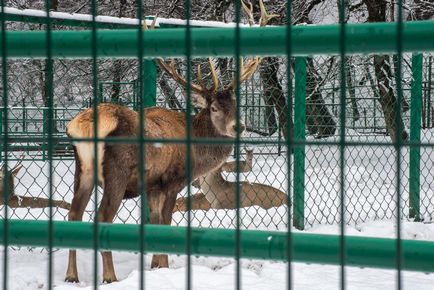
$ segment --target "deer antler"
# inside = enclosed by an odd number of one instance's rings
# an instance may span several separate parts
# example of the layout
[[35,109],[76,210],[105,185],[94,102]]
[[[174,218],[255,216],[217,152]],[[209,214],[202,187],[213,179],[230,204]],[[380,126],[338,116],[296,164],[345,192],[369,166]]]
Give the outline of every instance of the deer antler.
[[[213,84],[212,84],[211,88],[208,88],[203,80],[200,63],[198,66],[198,75],[197,77],[200,83],[200,85],[190,82],[191,89],[196,93],[215,92],[218,90],[218,79],[214,63],[209,57],[209,62],[211,73],[212,80]],[[162,58],[156,58],[157,64],[168,74],[177,82],[182,86],[185,87],[189,84],[178,72],[175,66],[175,63],[173,59],[168,63]],[[150,29],[155,29],[155,24],[157,19],[156,15],[151,24]],[[144,21],[143,28],[144,30],[148,30],[148,26]]]
[[211,88],[207,88],[207,86],[203,78],[202,73],[201,66],[199,63],[197,73],[197,78],[202,88],[206,91],[213,93],[217,92],[219,83],[218,81],[218,77],[216,72],[215,65],[211,58],[208,58],[210,69],[212,81],[212,84]]
[[[210,89],[207,87],[203,79],[200,63],[198,66],[198,75],[197,77],[200,85],[190,82],[191,89],[197,93],[205,93],[210,92],[212,93],[218,91],[218,79],[217,74],[215,68],[214,62],[209,57],[209,62],[211,73],[212,81],[213,83]],[[173,58],[169,63],[165,62],[162,58],[157,58],[156,60],[159,66],[167,73],[177,82],[185,88],[188,84],[187,80],[180,75],[177,71]]]
[[[248,61],[245,65],[241,57],[240,64],[240,73],[239,82],[240,84],[244,81],[252,77],[260,63],[263,58],[256,57]],[[262,27],[266,26],[269,21],[273,18],[279,16],[278,14],[268,14],[265,8],[265,6],[262,0],[259,1],[261,13],[259,24],[261,28]],[[241,0],[243,10],[248,18],[249,25],[251,26],[255,25],[255,22],[253,14],[253,6],[249,1],[249,6],[242,1]],[[231,88],[235,88],[236,84],[236,79],[228,86]]]

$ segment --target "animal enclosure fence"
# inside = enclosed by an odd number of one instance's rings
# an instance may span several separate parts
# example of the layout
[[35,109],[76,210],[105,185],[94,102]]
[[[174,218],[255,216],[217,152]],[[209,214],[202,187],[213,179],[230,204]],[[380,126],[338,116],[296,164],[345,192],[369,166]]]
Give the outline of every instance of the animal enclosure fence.
[[[65,32],[48,29],[44,32],[9,32],[3,15],[2,45],[3,67],[2,153],[6,164],[14,159],[8,154],[23,148],[33,148],[42,162],[25,161],[29,173],[39,172],[48,183],[40,184],[35,177],[26,185],[23,177],[21,188],[30,195],[48,194],[49,199],[63,198],[72,188],[66,176],[72,175],[73,163],[68,153],[69,140],[63,135],[65,123],[87,102],[85,98],[77,109],[66,103],[67,109],[54,107],[55,87],[54,71],[56,61],[64,58],[91,57],[95,62],[99,57],[136,58],[137,67],[144,67],[142,59],[163,56],[179,57],[230,56],[249,55],[280,56],[281,66],[292,68],[278,70],[287,105],[291,108],[294,95],[294,109],[283,112],[290,118],[294,115],[294,130],[288,121],[282,128],[274,106],[276,122],[272,122],[257,82],[263,82],[259,76],[238,92],[240,109],[252,129],[248,136],[236,141],[237,152],[241,146],[273,145],[256,149],[273,155],[273,165],[263,154],[254,159],[257,164],[254,180],[266,181],[273,174],[271,184],[290,195],[289,206],[266,212],[255,209],[254,214],[264,214],[264,225],[272,212],[285,222],[271,226],[257,225],[251,216],[252,210],[238,210],[229,214],[229,222],[222,217],[217,226],[229,225],[237,230],[194,229],[190,226],[216,226],[215,222],[208,220],[205,212],[179,214],[177,222],[188,227],[171,228],[146,225],[144,201],[127,201],[123,209],[132,213],[119,214],[120,221],[141,223],[139,227],[131,225],[75,224],[52,221],[65,218],[65,212],[56,209],[39,211],[35,216],[31,210],[25,218],[46,219],[50,221],[20,222],[14,212],[4,207],[2,240],[5,246],[9,244],[40,246],[65,247],[129,250],[230,256],[302,261],[432,271],[432,243],[410,241],[394,240],[295,234],[287,226],[295,213],[294,224],[299,228],[318,223],[337,223],[358,222],[375,218],[396,218],[398,227],[401,218],[433,220],[433,201],[429,194],[432,189],[432,130],[429,125],[432,120],[431,55],[427,53],[421,62],[417,52],[434,50],[432,40],[433,22],[409,23],[399,29],[393,24],[349,25],[351,32],[340,42],[339,26],[313,27],[276,27],[265,29],[239,29],[236,37],[223,28],[209,29],[192,29],[188,26],[174,37],[157,30],[142,33],[140,27],[122,32],[126,45],[118,41],[118,31],[99,31],[97,39],[92,33],[97,30]],[[346,60],[346,54],[381,53],[397,53],[395,80],[391,80],[397,100],[398,112],[406,106],[411,109],[402,115],[411,133],[408,142],[399,133],[393,143],[385,134],[385,121],[377,121],[376,114],[382,115],[376,84],[368,78],[375,74],[369,57],[356,56],[344,63],[363,66],[365,76],[355,69],[347,75],[342,68],[349,67],[330,58],[317,58],[318,67],[325,67],[327,77],[335,69],[334,78],[310,78],[308,54],[332,54]],[[27,57],[47,59],[47,106],[43,108],[9,108],[13,99],[9,98],[15,87],[10,85],[7,60]],[[144,106],[141,71],[131,73],[138,76],[124,84],[133,91],[132,106]],[[93,62],[92,86],[87,87],[89,95],[98,96],[105,91],[96,71],[99,63]],[[164,92],[160,81],[156,102],[169,107],[177,102]],[[309,95],[309,80],[321,87],[315,103],[309,103],[316,92],[316,85]],[[266,229],[281,229],[281,233],[259,232],[240,228],[259,228]],[[366,82],[360,87],[347,85],[343,80],[352,74],[353,83]],[[255,42],[260,35],[267,40],[263,47],[256,47]],[[359,121],[355,121],[354,97],[359,105]],[[81,231],[83,237],[77,240],[68,233]],[[243,178],[239,173],[225,177],[237,181]],[[120,82],[111,82],[112,91],[123,86]],[[325,35],[330,38],[326,46],[319,42]],[[110,238],[98,235],[99,231],[110,232]],[[370,97],[362,98],[363,90],[370,90]],[[103,98],[93,98],[92,107]],[[218,44],[221,38],[227,40],[224,46]],[[384,193],[376,197],[366,192]],[[287,28],[300,34],[287,34]],[[289,131],[286,140],[281,129]],[[218,247],[223,240],[229,247]],[[287,37],[291,37],[293,45],[289,47]],[[384,38],[384,33],[390,39],[389,44]],[[287,61],[296,55],[294,63]],[[306,129],[312,135],[305,138]],[[186,188],[185,195],[193,193]],[[272,246],[273,252],[264,251]],[[147,42],[138,41],[142,36]],[[329,137],[320,140],[313,137]],[[425,79],[415,76],[426,75]]]
[[[25,170],[17,179],[17,193],[47,198],[48,177],[44,170],[48,156],[48,110],[39,91],[32,92],[33,87],[27,82],[37,76],[30,74],[29,79],[19,77],[19,73],[29,60],[12,60],[10,64],[10,80],[19,79],[16,84],[11,81],[8,114],[8,127],[10,160],[18,160],[25,151]],[[277,78],[285,95],[287,86],[285,58],[274,57],[266,60],[261,73],[255,74],[254,78],[242,86],[240,94],[241,117],[246,124],[248,131],[244,139],[258,141],[254,146],[255,163],[263,168],[243,174],[243,178],[253,182],[265,183],[283,191],[288,177],[279,169],[285,161],[284,132],[280,112],[285,109],[286,103],[269,101],[264,95],[268,93],[263,87],[268,81],[263,81],[265,72],[278,65]],[[92,80],[83,81],[74,76],[84,61],[56,60],[53,62],[54,88],[53,97],[55,101],[54,116],[55,136],[64,139],[54,144],[53,157],[56,161],[53,168],[57,181],[54,186],[59,199],[72,201],[73,159],[72,145],[65,135],[66,125],[81,109],[92,106],[92,86],[84,85]],[[396,208],[390,201],[394,193],[378,195],[377,191],[387,191],[393,182],[390,176],[395,176],[396,170],[392,164],[385,162],[384,158],[388,153],[373,145],[349,150],[346,162],[359,177],[348,181],[348,188],[353,194],[347,198],[356,210],[349,211],[345,221],[352,224],[377,219],[396,217]],[[368,140],[388,141],[383,110],[380,105],[372,56],[364,57],[353,56],[345,65],[351,66],[353,86],[347,87],[346,114],[346,136],[348,140]],[[316,71],[314,77],[306,77],[307,96],[315,96],[315,101],[306,99],[306,140],[336,140],[340,129],[338,119],[340,111],[338,104],[338,61],[333,57],[314,57],[312,66]],[[338,209],[340,203],[337,194],[339,190],[327,176],[334,175],[333,169],[338,161],[335,147],[324,150],[314,146],[306,148],[304,175],[309,176],[305,182],[305,224],[309,227],[316,224],[334,224],[340,221]],[[403,77],[403,104],[409,108],[411,101],[411,84],[413,75],[422,73],[421,89],[422,99],[421,119],[422,139],[431,140],[432,114],[432,55],[425,52],[421,66],[411,67],[412,54],[404,54]],[[138,83],[135,70],[125,75],[122,82],[108,81],[106,76],[97,85],[99,102],[121,103],[134,109],[138,108]],[[186,111],[182,88],[159,71],[151,83],[155,88],[155,96],[150,96],[151,102],[174,110]],[[434,202],[430,196],[432,175],[431,170],[430,151],[423,151],[424,161],[420,166],[422,176],[420,185],[422,216],[425,221],[433,221],[432,209]],[[133,201],[126,201],[120,221],[137,223],[140,219],[139,211],[140,199]],[[29,209],[25,213],[23,209],[13,212],[12,217],[48,217],[48,212],[41,210]],[[271,220],[265,219],[261,224],[266,228],[279,228],[281,212],[267,213]],[[402,215],[408,219],[409,213],[408,181],[404,191]],[[192,219],[205,226],[209,218],[195,212]],[[404,109],[403,120],[406,128],[410,128],[410,109]],[[101,61],[101,76],[114,62]],[[225,221],[216,218],[210,223],[218,227],[225,227]],[[356,168],[358,163],[372,166],[373,171]],[[409,163],[409,151],[403,150],[403,162]],[[92,220],[93,209],[86,211],[86,220]],[[67,219],[66,211],[58,210],[59,218]],[[137,65],[137,61],[124,61],[128,67]],[[66,79],[72,84],[66,89],[61,81]],[[175,220],[175,224],[183,223],[184,214]],[[235,173],[228,173],[226,178],[233,178]],[[229,212],[225,219],[234,220]],[[180,69],[184,71],[185,66],[180,63]],[[377,161],[369,158],[376,155]],[[250,214],[258,217],[259,212]]]

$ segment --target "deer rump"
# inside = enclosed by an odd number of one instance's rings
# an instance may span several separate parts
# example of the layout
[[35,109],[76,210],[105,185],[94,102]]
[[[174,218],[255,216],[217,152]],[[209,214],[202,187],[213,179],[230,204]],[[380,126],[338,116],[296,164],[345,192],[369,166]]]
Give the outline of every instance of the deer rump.
[[[139,147],[137,139],[139,135],[139,113],[124,107],[112,104],[101,104],[98,108],[98,138],[115,137],[131,138],[130,144],[122,141],[110,143],[98,142],[97,148],[98,166],[97,170],[99,186],[104,187],[105,181],[105,172],[116,171],[116,166],[120,170],[128,170],[129,174],[110,174],[111,178],[122,178],[128,175],[128,183],[123,196],[124,199],[137,197],[139,193],[138,187],[139,181],[138,163],[139,159]],[[145,181],[148,194],[159,193],[172,193],[176,195],[186,185],[185,170],[185,144],[151,144],[147,143],[145,147]],[[185,138],[185,114],[155,107],[145,110],[145,138]],[[74,142],[76,158],[76,166],[79,171],[76,175],[76,182],[93,182],[94,169],[95,149],[93,142]],[[67,135],[73,138],[94,138],[93,109],[87,109],[78,115],[68,126]],[[81,176],[87,176],[86,180],[82,180]],[[194,158],[194,151],[191,156]]]

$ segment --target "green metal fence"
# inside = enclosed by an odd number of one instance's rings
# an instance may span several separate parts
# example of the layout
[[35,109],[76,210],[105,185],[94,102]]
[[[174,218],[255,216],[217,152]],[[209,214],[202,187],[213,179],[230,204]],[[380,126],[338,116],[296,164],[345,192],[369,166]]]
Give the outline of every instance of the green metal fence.
[[[255,221],[249,221],[249,211],[242,216],[240,208],[228,215],[232,229],[206,229],[217,225],[202,213],[187,212],[174,217],[183,227],[146,225],[146,199],[126,202],[122,210],[128,211],[139,225],[115,225],[54,221],[66,218],[64,211],[50,207],[48,211],[27,211],[29,215],[16,213],[7,206],[10,192],[5,190],[1,240],[4,246],[3,288],[8,289],[8,246],[17,245],[48,247],[50,258],[54,248],[80,248],[95,249],[94,261],[98,250],[119,250],[147,252],[236,257],[237,263],[237,288],[241,288],[239,258],[248,258],[335,264],[341,266],[341,289],[347,288],[345,266],[350,265],[397,269],[397,288],[401,288],[401,270],[433,271],[433,242],[402,241],[400,223],[402,219],[433,221],[432,183],[433,179],[432,138],[432,59],[430,52],[434,50],[434,21],[401,23],[349,24],[318,26],[294,26],[263,28],[178,28],[142,32],[142,25],[130,30],[99,30],[93,17],[91,30],[73,31],[52,31],[52,19],[46,18],[46,31],[6,31],[6,14],[2,12],[2,36],[1,40],[3,96],[2,103],[2,157],[6,165],[20,156],[15,152],[26,151],[32,161],[25,161],[29,172],[36,172],[30,166],[41,167],[41,178],[49,184],[39,184],[37,178],[21,179],[20,184],[29,195],[48,196],[51,203],[58,198],[65,199],[72,185],[65,182],[72,174],[73,162],[70,155],[70,140],[64,136],[65,123],[81,108],[55,107],[54,68],[57,62],[74,62],[68,58],[90,59],[92,85],[87,88],[95,98],[88,105],[95,107],[103,98],[105,80],[100,83],[98,67],[104,65],[104,58],[133,59],[138,68],[134,73],[132,106],[138,110],[155,102],[170,106],[160,82],[158,91],[155,67],[151,59],[162,56],[184,58],[187,62],[187,79],[193,57],[236,57],[244,55],[279,56],[284,69],[280,71],[288,108],[285,112],[289,120],[294,120],[294,127],[289,123],[269,138],[259,138],[256,131],[246,138],[236,138],[235,152],[240,153],[240,146],[267,147],[280,168],[271,169],[265,154],[254,159],[264,172],[254,172],[256,179],[265,180],[273,174],[274,180],[269,182],[289,195],[288,203],[274,213],[281,214],[283,223],[274,226],[282,232],[255,231]],[[367,109],[359,113],[360,123],[366,122],[361,130],[356,126],[352,92],[347,89],[348,75],[346,69],[359,60],[363,65],[371,59],[360,55],[367,53],[390,53],[396,56],[395,80],[390,80],[396,97],[395,112],[400,112],[408,104],[407,121],[400,123],[398,113],[395,119],[397,133],[408,126],[409,140],[399,133],[392,143],[386,134],[384,118],[377,124],[376,114],[382,114],[374,82],[370,84],[369,73],[374,74],[372,66],[368,66],[366,76],[352,75],[353,82],[363,79],[373,94],[365,100]],[[45,59],[46,107],[11,107],[9,96],[14,88],[8,79],[9,69],[18,59]],[[316,139],[322,133],[310,131],[317,118],[327,115],[307,112],[320,102],[307,98],[309,87],[309,56],[325,54],[346,60],[350,54],[354,59],[333,64],[337,71],[334,78],[328,78],[321,90],[336,130],[325,139]],[[396,219],[397,239],[358,238],[345,235],[344,224],[383,218]],[[260,125],[252,118],[251,128],[261,132],[270,130],[266,104],[262,111],[253,109],[262,102],[255,85],[237,90],[237,100],[243,117],[264,113],[265,117]],[[340,236],[328,236],[292,232],[291,222],[298,229],[322,223],[337,223],[341,225]],[[88,212],[88,220],[95,214],[99,197],[95,188],[93,209]],[[53,287],[52,258],[49,259],[48,289]],[[138,144],[170,142],[174,140],[150,140],[139,137]],[[186,140],[175,140],[189,144],[187,148],[199,141],[189,136]],[[141,254],[141,289],[144,285],[144,262]],[[291,263],[288,263],[288,288],[292,287]],[[94,262],[94,287],[98,287],[97,277],[98,265]],[[242,177],[239,172],[227,177],[239,182]],[[190,287],[193,273],[188,271],[186,287]],[[130,221],[126,214],[119,213],[119,221]],[[327,122],[323,132],[330,132],[333,123]],[[384,191],[384,195],[376,197],[368,193]],[[239,63],[235,61],[235,75],[239,75]],[[184,193],[189,197],[193,192],[188,186]],[[236,1],[236,13],[239,18],[240,4]],[[122,82],[109,82],[113,89]],[[30,218],[36,221],[21,221],[16,218]],[[192,112],[191,106],[177,108]],[[256,45],[259,38],[263,40],[263,46]],[[240,162],[240,155],[235,153],[236,163]],[[287,139],[283,138],[283,129],[287,130]],[[8,188],[8,180],[4,178],[4,188]],[[364,138],[369,127],[370,138]],[[359,164],[367,164],[365,171]],[[146,195],[146,185],[141,192]]]

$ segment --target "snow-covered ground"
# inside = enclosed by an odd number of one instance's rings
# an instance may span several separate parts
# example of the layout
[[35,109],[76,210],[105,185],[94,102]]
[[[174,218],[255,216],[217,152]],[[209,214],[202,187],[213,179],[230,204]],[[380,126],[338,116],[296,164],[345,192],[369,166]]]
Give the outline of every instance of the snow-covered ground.
[[[48,256],[46,250],[21,248],[21,250],[9,250],[9,286],[11,290],[32,289],[45,289],[47,285]],[[234,259],[224,258],[194,257],[192,261],[193,289],[236,289],[235,285],[236,273]],[[286,289],[288,263],[243,259],[241,265],[241,281],[242,289]],[[298,263],[292,263],[292,281],[293,289],[339,289],[340,277],[340,268],[336,266]],[[67,250],[59,250],[54,252],[54,285],[56,290],[93,289],[93,251],[78,251],[78,268],[81,281],[78,285],[63,282],[67,261]],[[147,254],[145,271],[146,289],[185,289],[187,268],[185,256],[169,256],[170,269],[151,270],[149,266],[151,256]],[[368,268],[346,267],[346,282],[349,289],[396,289],[396,271]],[[114,252],[114,260],[119,282],[108,284],[100,284],[99,289],[139,289],[139,255],[134,253]],[[347,234],[351,235],[383,237],[395,237],[395,221],[379,221],[360,224],[355,227],[347,227]],[[402,272],[404,289],[434,289],[434,274],[414,272]],[[426,224],[406,222],[403,225],[403,238],[410,239],[434,240],[434,224]],[[309,232],[335,234],[339,231],[337,226],[326,225],[312,228]],[[101,262],[98,256],[99,272],[98,279],[101,279]]]
[[[365,147],[355,146],[346,148],[345,187],[346,221],[349,225],[345,231],[349,235],[396,238],[396,154],[393,148],[375,146]],[[307,146],[306,151],[306,225],[308,233],[339,234],[339,193],[339,148],[335,146]],[[48,263],[47,251],[37,248],[25,248],[9,250],[9,289],[46,289]],[[434,241],[434,163],[432,148],[421,149],[421,211],[425,223],[410,222],[406,218],[402,225],[402,238]],[[231,258],[194,257],[192,261],[193,289],[235,289],[235,261]],[[288,267],[287,263],[253,260],[242,260],[241,283],[243,289],[286,289]],[[339,289],[340,281],[339,266],[292,263],[292,283],[296,289]],[[256,154],[252,172],[242,174],[240,179],[268,184],[285,191],[287,184],[287,164],[285,156]],[[68,284],[63,281],[67,263],[67,250],[63,249],[54,252],[54,279],[55,289],[91,289],[93,284],[93,252],[89,250],[78,252],[78,265],[81,282],[77,284]],[[150,255],[146,256],[146,289],[185,289],[186,261],[185,256],[170,255],[170,268],[154,270],[149,269]],[[246,229],[287,231],[287,206],[267,210],[257,207],[240,209],[241,228]],[[396,271],[365,268],[347,267],[347,289],[396,289]],[[27,171],[20,172],[19,179],[16,189],[17,193],[35,196],[44,196],[47,192],[47,163],[42,161],[24,161]],[[100,285],[100,289],[138,289],[139,277],[139,255],[135,253],[115,252],[114,257],[117,274],[120,281],[109,285]],[[192,212],[192,226],[211,227],[234,228],[236,215],[235,210],[211,210],[207,212],[198,211]],[[56,199],[72,200],[73,161],[54,161],[55,171],[53,185]],[[434,274],[411,272],[403,272],[404,289],[434,289]],[[134,223],[140,218],[139,200],[126,200],[119,212],[115,222]],[[407,149],[402,149],[402,213],[405,218],[408,213],[408,166],[409,154]],[[10,217],[24,219],[47,219],[47,209],[10,209]],[[352,141],[387,142],[386,137],[369,137],[353,134]],[[186,213],[174,213],[172,225],[186,225]],[[422,132],[424,142],[434,142],[434,130]],[[93,206],[92,201],[88,206],[84,220],[92,220]],[[67,212],[62,209],[55,211],[55,219],[64,220]],[[234,180],[234,174],[224,173],[227,179]],[[0,262],[0,278],[3,279],[3,264]],[[184,190],[179,196],[186,195]]]

